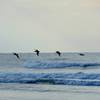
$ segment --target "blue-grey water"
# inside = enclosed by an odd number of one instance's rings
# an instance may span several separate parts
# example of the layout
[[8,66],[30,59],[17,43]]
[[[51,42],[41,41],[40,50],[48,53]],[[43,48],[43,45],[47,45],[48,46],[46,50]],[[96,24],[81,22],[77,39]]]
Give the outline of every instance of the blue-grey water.
[[79,53],[63,53],[60,57],[54,53],[41,53],[40,56],[37,56],[33,53],[19,53],[20,59],[19,59],[11,53],[1,54],[0,55],[0,100],[52,100],[51,96],[53,96],[53,100],[75,100],[82,99],[82,98],[86,100],[90,99],[93,100],[99,100],[100,98],[99,93],[100,95],[100,53],[85,53],[84,52],[85,56],[80,56]]

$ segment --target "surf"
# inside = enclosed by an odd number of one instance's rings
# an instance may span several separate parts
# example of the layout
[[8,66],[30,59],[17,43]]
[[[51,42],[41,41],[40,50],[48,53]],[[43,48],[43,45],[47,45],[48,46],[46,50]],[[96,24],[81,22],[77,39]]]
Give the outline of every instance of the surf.
[[57,68],[62,68],[75,67],[73,68],[77,67],[81,67],[85,68],[90,67],[100,67],[100,63],[92,62],[88,63],[90,62],[75,62],[61,61],[52,61],[46,60],[48,61],[44,60],[46,61],[40,61],[42,60],[36,61],[28,60],[24,62],[23,61],[23,66],[27,68],[31,68],[35,69],[33,68],[38,69],[44,69]]
[[23,84],[21,83],[26,84],[45,84],[60,85],[72,85],[87,86],[100,86],[100,74],[90,73],[84,73],[80,72],[76,73],[4,73],[0,72],[0,83],[19,83]]

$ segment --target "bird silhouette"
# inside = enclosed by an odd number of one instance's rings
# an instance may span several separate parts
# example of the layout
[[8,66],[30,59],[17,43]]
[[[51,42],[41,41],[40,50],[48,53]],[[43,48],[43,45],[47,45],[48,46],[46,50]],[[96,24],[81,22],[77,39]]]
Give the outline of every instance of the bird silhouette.
[[85,56],[86,55],[82,53],[78,54],[81,56]]
[[13,55],[15,55],[19,60],[20,58],[18,53],[17,53],[13,53]]
[[60,51],[56,51],[56,54],[59,56],[61,56],[61,52]]
[[34,52],[36,52],[36,55],[39,56],[40,52],[40,51],[36,49]]

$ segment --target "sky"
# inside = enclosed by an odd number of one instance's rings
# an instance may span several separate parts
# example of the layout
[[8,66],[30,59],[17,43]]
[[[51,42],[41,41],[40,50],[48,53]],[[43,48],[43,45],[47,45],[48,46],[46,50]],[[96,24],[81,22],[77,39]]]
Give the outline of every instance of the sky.
[[100,0],[0,0],[0,52],[32,52],[34,49],[38,49],[44,52],[52,52],[56,50],[59,50],[63,52],[95,52],[100,51],[100,44],[99,46],[100,40]]

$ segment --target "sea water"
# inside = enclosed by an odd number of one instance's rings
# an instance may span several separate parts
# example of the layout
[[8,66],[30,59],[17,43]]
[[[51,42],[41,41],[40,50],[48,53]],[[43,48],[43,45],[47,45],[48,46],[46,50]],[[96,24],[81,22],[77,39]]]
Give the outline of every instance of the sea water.
[[5,54],[0,54],[0,100],[81,100],[79,99],[86,100],[99,100],[100,98],[100,53],[85,53],[84,52],[85,56],[80,56],[79,53],[63,53],[60,57],[54,53],[41,53],[40,56],[36,56],[35,54],[31,53],[19,53],[20,59],[19,59],[11,53]]

